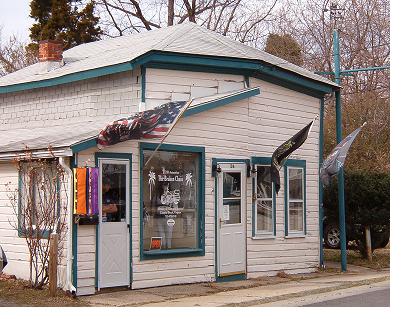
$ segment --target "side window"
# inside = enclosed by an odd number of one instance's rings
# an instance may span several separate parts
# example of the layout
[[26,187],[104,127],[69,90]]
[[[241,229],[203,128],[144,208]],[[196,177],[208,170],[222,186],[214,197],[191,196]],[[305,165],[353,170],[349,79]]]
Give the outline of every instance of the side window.
[[60,185],[57,165],[56,161],[28,161],[20,163],[19,174],[19,208],[18,206],[19,217],[18,221],[20,234],[27,236],[29,234],[37,236],[37,232],[41,232],[41,236],[45,237],[48,233],[54,227],[59,215],[59,200],[60,202],[59,189]]
[[296,161],[291,164],[289,162],[285,169],[285,188],[286,186],[285,194],[286,198],[285,199],[285,219],[286,223],[285,227],[287,236],[306,233],[305,206],[305,161]]
[[255,212],[254,216],[255,220],[253,221],[255,224],[255,236],[260,235],[275,235],[275,212],[274,189],[273,184],[271,178],[271,172],[270,165],[255,165],[256,171],[255,179],[254,184],[254,206]]

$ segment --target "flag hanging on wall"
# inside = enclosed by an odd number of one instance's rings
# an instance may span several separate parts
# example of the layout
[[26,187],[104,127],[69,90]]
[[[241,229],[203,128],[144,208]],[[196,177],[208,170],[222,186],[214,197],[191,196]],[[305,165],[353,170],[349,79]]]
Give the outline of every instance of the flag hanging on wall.
[[317,117],[317,115],[313,121],[312,121],[288,140],[277,148],[272,156],[271,165],[271,175],[272,181],[275,186],[275,191],[277,195],[280,188],[280,176],[279,171],[290,154],[300,147],[304,143],[308,136],[310,132],[314,122]]
[[362,128],[366,123],[358,128],[341,141],[332,151],[324,161],[322,164],[320,171],[320,177],[322,182],[325,187],[330,183],[330,179],[338,173],[341,167],[343,167],[348,151],[351,145],[358,134]]
[[132,139],[151,139],[164,137],[189,105],[188,101],[174,101],[162,105],[150,110],[138,113],[132,117],[121,119],[110,124],[103,130],[99,133],[97,141],[98,146],[104,146],[113,145],[117,143]]
[[74,214],[79,215],[84,215],[90,216],[98,214],[99,210],[98,192],[99,170],[98,168],[74,168]]

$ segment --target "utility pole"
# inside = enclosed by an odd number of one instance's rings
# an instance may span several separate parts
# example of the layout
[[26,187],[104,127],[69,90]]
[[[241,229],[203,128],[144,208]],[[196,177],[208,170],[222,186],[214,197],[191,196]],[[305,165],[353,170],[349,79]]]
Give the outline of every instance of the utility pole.
[[[346,76],[355,72],[376,71],[385,69],[389,69],[389,65],[348,70],[341,71],[339,38],[339,32],[337,22],[343,18],[343,13],[344,9],[340,7],[336,1],[332,1],[330,5],[330,10],[324,9],[324,12],[330,11],[330,19],[332,19],[334,24],[333,37],[333,52],[334,72],[314,72],[321,75],[334,75],[335,81],[336,84],[341,85],[341,76]],[[344,171],[342,166],[338,173],[338,193],[339,215],[340,244],[341,250],[341,269],[343,272],[347,271],[347,249],[346,230],[345,207],[344,182]],[[342,139],[342,120],[341,97],[341,90],[336,90],[335,95],[336,130],[336,141],[338,145]]]
[[[345,208],[344,183],[344,172],[343,167],[341,167],[338,174],[338,193],[339,215],[340,244],[341,246],[341,269],[343,272],[347,271],[347,251],[346,231]],[[342,18],[342,10],[334,1],[330,6],[330,18],[334,20],[333,41],[334,70],[335,82],[336,84],[341,85],[340,70],[340,51],[337,21]],[[342,139],[342,121],[341,98],[341,90],[336,90],[335,93],[336,128],[336,141],[338,145]]]

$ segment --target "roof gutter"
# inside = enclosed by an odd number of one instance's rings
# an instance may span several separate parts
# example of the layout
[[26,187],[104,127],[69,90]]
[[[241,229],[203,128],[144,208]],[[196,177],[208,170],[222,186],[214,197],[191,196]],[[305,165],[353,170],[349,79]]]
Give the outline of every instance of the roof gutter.
[[31,158],[47,158],[64,157],[68,157],[73,155],[73,154],[72,150],[68,147],[62,147],[64,148],[60,148],[51,150],[31,150],[25,151],[19,150],[7,152],[0,153],[0,161],[8,161],[13,160],[17,158],[23,158],[27,156],[27,152],[29,152]]
[[231,57],[211,56],[161,51],[152,50],[130,61],[114,65],[111,65],[89,70],[86,70],[53,78],[36,81],[32,82],[20,83],[4,86],[0,86],[0,94],[32,89],[54,86],[93,78],[132,70],[142,65],[146,66],[163,64],[176,66],[176,68],[193,66],[202,68],[202,71],[213,72],[224,72],[249,75],[264,75],[280,81],[291,83],[317,92],[322,95],[333,92],[340,87],[334,83],[328,83],[314,79],[263,61],[254,59],[244,59]]

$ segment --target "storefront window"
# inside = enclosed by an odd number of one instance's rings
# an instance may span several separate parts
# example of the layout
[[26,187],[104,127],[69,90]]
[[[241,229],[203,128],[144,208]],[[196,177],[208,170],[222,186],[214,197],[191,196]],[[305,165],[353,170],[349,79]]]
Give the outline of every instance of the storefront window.
[[199,196],[198,188],[199,176],[199,153],[172,151],[157,151],[146,167],[145,162],[152,156],[153,150],[143,150],[143,249],[145,253],[149,252],[163,250],[192,249],[198,248],[198,210],[199,204],[198,200]]

